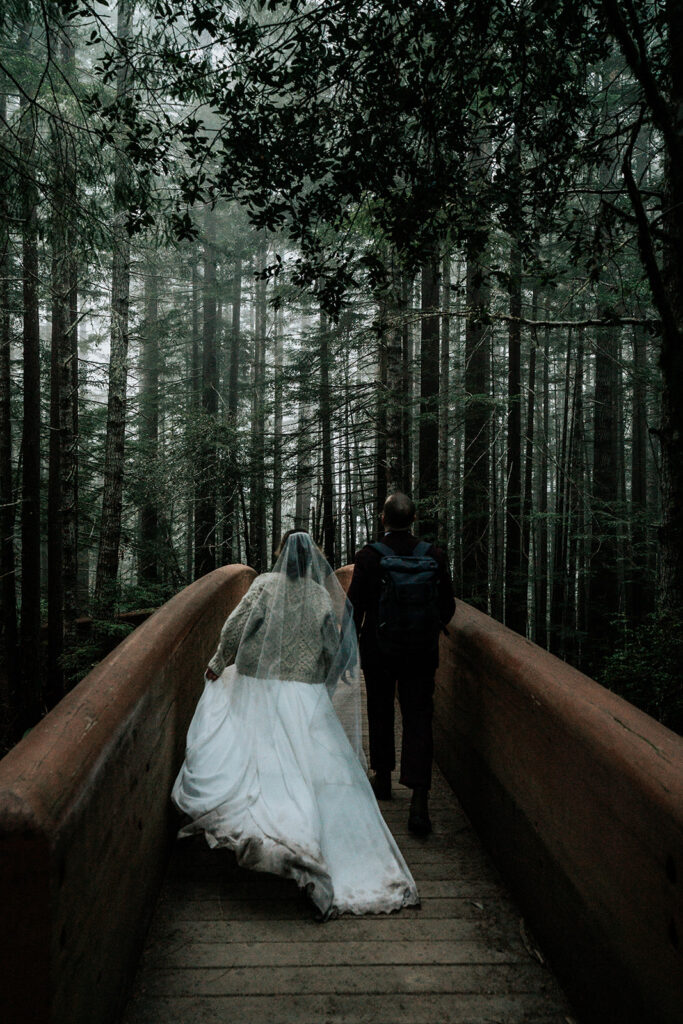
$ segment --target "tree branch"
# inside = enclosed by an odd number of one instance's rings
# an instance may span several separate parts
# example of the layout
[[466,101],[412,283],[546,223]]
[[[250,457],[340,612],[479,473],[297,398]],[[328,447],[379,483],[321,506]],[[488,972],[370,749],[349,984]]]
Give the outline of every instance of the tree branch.
[[631,18],[637,26],[637,32],[641,46],[637,45],[627,26],[619,6],[618,0],[598,0],[598,5],[602,10],[607,26],[619,44],[629,67],[640,84],[654,121],[663,134],[672,161],[681,169],[683,168],[683,145],[665,97],[662,93],[647,61],[647,55],[643,48],[642,29],[632,5],[627,4]]
[[622,171],[628,194],[633,207],[636,221],[638,242],[641,258],[649,280],[654,303],[660,314],[664,328],[673,338],[679,334],[675,318],[668,297],[655,252],[649,223],[639,190],[634,178],[631,163],[634,146],[641,128],[645,109],[641,109],[640,116],[632,128],[629,143],[626,149],[622,163]]
[[656,331],[661,325],[661,320],[654,318],[645,318],[626,316],[602,317],[588,318],[580,320],[533,320],[523,317],[515,318],[505,314],[492,314],[490,319],[508,321],[517,320],[521,325],[536,328],[556,328],[561,329],[599,327],[617,327],[633,325],[647,327]]

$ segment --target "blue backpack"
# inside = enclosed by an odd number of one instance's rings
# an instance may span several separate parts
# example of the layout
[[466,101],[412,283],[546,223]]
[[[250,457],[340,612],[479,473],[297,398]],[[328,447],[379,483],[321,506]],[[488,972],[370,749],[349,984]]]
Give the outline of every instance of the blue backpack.
[[377,641],[380,654],[392,657],[434,651],[438,646],[440,623],[437,594],[438,562],[427,554],[430,544],[421,540],[410,555],[399,555],[381,541],[370,544],[381,556],[380,564],[381,584],[378,614]]

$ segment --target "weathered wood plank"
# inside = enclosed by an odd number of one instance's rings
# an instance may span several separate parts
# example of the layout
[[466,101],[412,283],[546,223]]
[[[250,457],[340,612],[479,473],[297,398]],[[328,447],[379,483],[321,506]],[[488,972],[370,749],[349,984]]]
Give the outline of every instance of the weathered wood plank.
[[[272,896],[265,894],[245,894],[235,897],[228,893],[222,893],[200,899],[194,898],[194,894],[188,894],[188,899],[184,901],[178,896],[160,903],[157,913],[171,920],[218,920],[259,919],[264,916],[271,920],[298,919],[305,915],[310,907],[303,896],[295,892],[288,895]],[[468,916],[472,916],[469,910],[473,900],[495,900],[500,891],[494,886],[482,884],[478,885],[461,883],[459,887],[461,895],[456,897],[438,896],[422,898],[420,917],[442,917],[461,916],[463,912]]]
[[150,934],[150,941],[158,941],[170,932],[175,937],[181,936],[189,944],[199,941],[214,942],[249,942],[314,941],[322,943],[341,940],[361,941],[432,940],[458,941],[480,935],[480,926],[477,921],[457,920],[425,920],[417,917],[418,911],[414,911],[414,918],[407,914],[373,919],[347,917],[321,924],[311,919],[276,921],[192,921],[169,927],[163,921],[160,928],[156,921]]
[[142,996],[131,1005],[125,1024],[223,1024],[237,1020],[242,1024],[312,1024],[332,1022],[336,1024],[522,1024],[567,1024],[567,1015],[557,1008],[557,1004],[544,994],[491,995],[487,994],[433,995],[427,998],[423,995],[382,996],[350,995],[301,995],[284,998],[280,996],[262,997],[201,997],[151,998]]
[[[374,941],[340,941],[326,942],[308,941],[269,943],[265,951],[263,943],[237,943],[195,942],[192,953],[192,964],[197,968],[263,967],[265,953],[269,965],[277,967],[379,965],[528,963],[528,955],[522,945],[516,950],[509,949],[498,951],[478,936],[467,941],[422,940]],[[145,953],[144,970],[184,968],[188,965],[186,943],[182,942],[164,949],[155,945]]]
[[188,996],[334,994],[396,995],[402,993],[444,994],[483,993],[497,994],[542,992],[553,986],[552,977],[539,977],[534,964],[528,962],[519,964],[457,964],[437,965],[421,963],[406,963],[399,965],[337,965],[322,972],[317,966],[286,966],[233,967],[210,969],[186,966],[151,971],[147,977],[146,990],[148,995],[170,996],[179,995]]
[[[212,882],[203,879],[189,879],[185,882],[177,881],[166,885],[159,905],[187,900],[198,901],[206,899],[214,900],[228,896],[233,902],[257,900],[290,900],[300,893],[294,882],[283,881],[273,876],[250,873],[238,881],[226,883]],[[420,893],[423,903],[430,898],[460,899],[464,902],[469,902],[471,898],[462,892],[462,884],[460,880],[421,880],[420,885]],[[496,897],[499,890],[498,885],[495,890]],[[482,892],[483,886],[477,890]]]

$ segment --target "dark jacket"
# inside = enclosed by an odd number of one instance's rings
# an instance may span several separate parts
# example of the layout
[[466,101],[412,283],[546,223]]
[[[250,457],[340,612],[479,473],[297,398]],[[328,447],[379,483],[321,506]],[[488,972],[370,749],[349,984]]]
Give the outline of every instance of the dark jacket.
[[[378,610],[381,585],[380,565],[381,555],[369,545],[365,545],[355,556],[353,576],[349,587],[348,596],[354,611],[354,621],[358,635],[362,664],[366,670],[380,659],[376,637]],[[431,545],[427,553],[436,559],[439,567],[437,583],[437,590],[440,619],[444,627],[451,619],[456,609],[451,579],[445,554],[440,548]],[[418,538],[406,531],[389,531],[380,539],[398,555],[410,555],[419,542]],[[434,669],[438,663],[438,655],[432,657]]]

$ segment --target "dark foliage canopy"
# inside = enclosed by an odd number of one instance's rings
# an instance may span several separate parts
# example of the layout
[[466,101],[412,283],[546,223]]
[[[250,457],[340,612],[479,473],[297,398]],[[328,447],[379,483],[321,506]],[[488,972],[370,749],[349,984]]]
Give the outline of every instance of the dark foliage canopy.
[[[607,53],[606,33],[592,4],[534,2],[516,5],[501,2],[442,3],[424,0],[409,5],[391,0],[342,0],[318,5],[286,0],[240,4],[198,0],[189,5],[168,0],[150,0],[134,45],[108,50],[100,66],[105,81],[113,79],[122,61],[133,62],[137,85],[193,111],[175,119],[166,106],[136,103],[133,96],[106,105],[94,97],[109,132],[124,127],[128,151],[145,182],[182,167],[172,217],[177,236],[190,236],[194,230],[190,209],[194,203],[225,197],[243,202],[255,227],[286,231],[301,248],[297,282],[314,287],[335,314],[361,266],[377,282],[385,275],[382,256],[346,245],[354,218],[364,216],[400,254],[407,270],[419,266],[443,237],[459,242],[480,226],[482,209],[499,216],[503,228],[522,227],[520,207],[514,200],[522,172],[531,216],[524,217],[525,249],[531,249],[530,232],[545,227],[568,180],[577,173],[577,159],[606,160],[611,140],[591,134],[587,69]],[[143,192],[130,228],[143,227],[153,216]],[[514,158],[513,137],[525,154],[523,169]],[[83,5],[65,4],[83,15]]]

